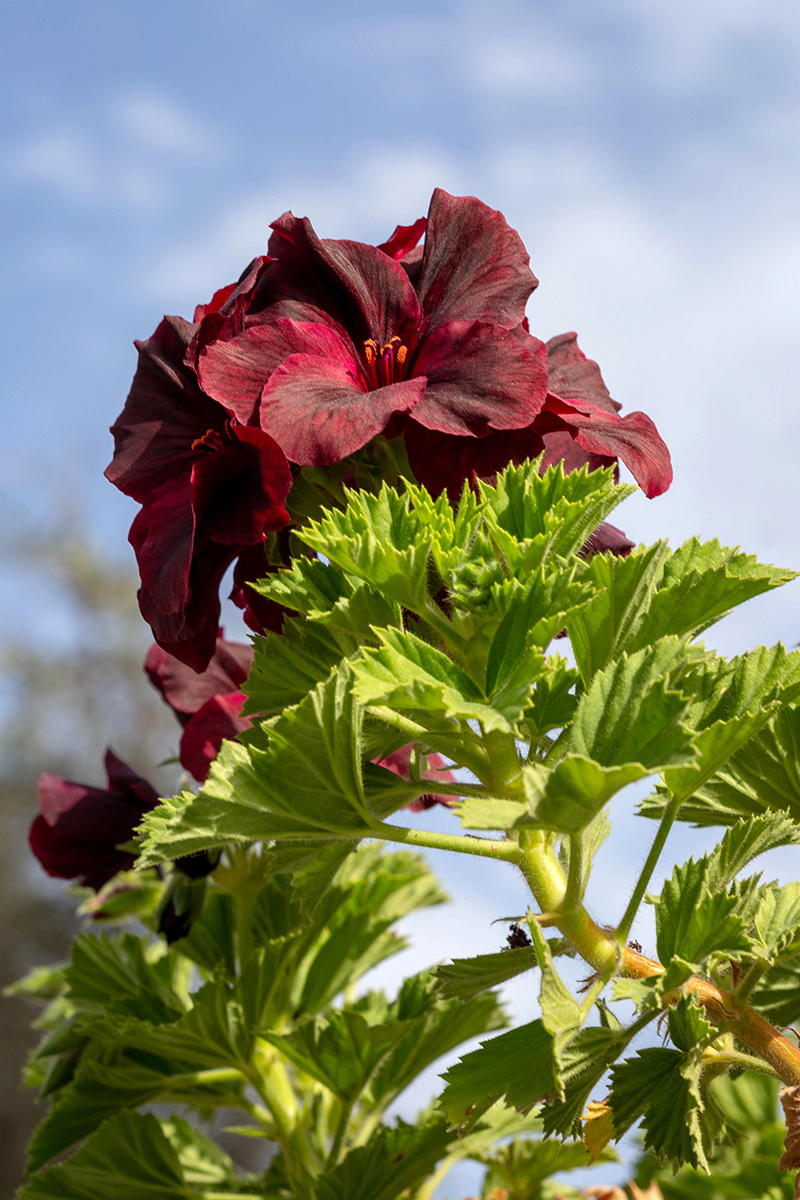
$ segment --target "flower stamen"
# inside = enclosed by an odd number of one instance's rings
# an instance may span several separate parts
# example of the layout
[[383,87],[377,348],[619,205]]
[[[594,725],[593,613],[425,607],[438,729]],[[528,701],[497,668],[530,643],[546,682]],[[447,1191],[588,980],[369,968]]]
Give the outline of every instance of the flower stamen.
[[380,347],[375,339],[369,339],[364,342],[364,354],[367,370],[367,378],[371,390],[390,385],[405,378],[404,368],[408,358],[408,347],[402,343],[400,337],[395,335],[384,345]]

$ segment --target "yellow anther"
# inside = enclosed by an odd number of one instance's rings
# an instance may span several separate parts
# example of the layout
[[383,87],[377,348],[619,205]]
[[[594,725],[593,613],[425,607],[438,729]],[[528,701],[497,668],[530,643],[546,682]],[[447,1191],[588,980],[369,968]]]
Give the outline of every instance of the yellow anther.
[[406,346],[401,344],[397,352],[396,356],[396,360],[399,365],[403,365],[406,361],[408,350]]

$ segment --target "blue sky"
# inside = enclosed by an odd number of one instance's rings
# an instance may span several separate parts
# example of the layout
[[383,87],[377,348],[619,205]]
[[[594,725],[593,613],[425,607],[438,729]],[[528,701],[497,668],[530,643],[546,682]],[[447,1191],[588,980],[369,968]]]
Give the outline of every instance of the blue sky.
[[[637,540],[714,535],[785,566],[800,567],[797,470],[800,282],[800,11],[795,0],[435,0],[405,4],[248,0],[140,0],[125,4],[99,0],[29,0],[6,10],[2,43],[0,151],[4,352],[0,369],[3,421],[0,496],[43,516],[65,490],[82,492],[99,538],[121,555],[134,507],[101,479],[112,446],[106,429],[122,406],[134,365],[133,337],[148,337],[164,311],[188,314],[264,249],[269,223],[287,208],[311,218],[320,234],[375,240],[424,213],[433,186],[476,195],[502,211],[523,236],[541,284],[528,308],[532,331],[545,338],[575,328],[625,410],[642,409],[654,418],[672,451],[677,479],[665,498],[628,501],[619,522]],[[793,585],[744,609],[714,636],[725,651],[800,637],[800,587]],[[0,610],[7,628],[31,633],[53,625],[52,614],[7,571],[0,581]],[[462,888],[462,934],[450,928],[451,953],[493,948],[497,932],[486,929],[487,946],[475,946],[475,900]],[[520,895],[510,883],[491,883],[494,912],[516,911]],[[613,896],[623,895],[639,849],[614,869]],[[419,929],[427,955],[443,952]]]

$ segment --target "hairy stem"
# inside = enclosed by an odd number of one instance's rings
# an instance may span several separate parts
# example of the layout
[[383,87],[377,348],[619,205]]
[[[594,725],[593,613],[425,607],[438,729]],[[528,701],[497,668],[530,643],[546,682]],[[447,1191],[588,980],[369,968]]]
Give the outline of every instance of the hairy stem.
[[672,799],[665,809],[655,837],[625,912],[616,929],[616,936],[619,941],[626,942],[634,920],[668,836],[682,801]]
[[514,841],[503,839],[495,840],[488,838],[446,834],[377,823],[370,836],[384,840],[422,848],[447,850],[516,863],[520,860],[520,848]]
[[[558,916],[557,926],[588,964],[603,975],[617,972],[627,977],[646,978],[663,972],[662,964],[620,944],[612,933],[598,926],[581,904],[570,912],[563,911],[567,885],[564,873],[556,858],[547,835],[523,830],[520,840],[520,867],[543,912]],[[747,1006],[738,1007],[733,995],[707,980],[693,976],[677,992],[696,994],[712,1024],[728,1029],[770,1066],[784,1083],[790,1086],[800,1085],[800,1051],[766,1020]]]

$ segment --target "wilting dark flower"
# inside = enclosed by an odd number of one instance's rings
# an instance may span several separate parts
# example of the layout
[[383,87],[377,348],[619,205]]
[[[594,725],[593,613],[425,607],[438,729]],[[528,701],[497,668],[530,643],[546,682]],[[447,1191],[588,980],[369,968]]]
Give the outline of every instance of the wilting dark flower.
[[198,674],[156,644],[151,648],[145,661],[145,672],[184,726],[179,755],[181,764],[199,781],[204,781],[224,739],[232,738],[251,725],[250,720],[240,715],[246,698],[239,688],[247,677],[253,658],[252,648],[246,644],[227,642],[221,635],[217,638],[214,653],[206,670]]
[[31,848],[47,873],[60,878],[78,878],[81,885],[97,890],[117,873],[133,866],[136,855],[120,847],[130,842],[144,815],[158,804],[158,794],[146,781],[108,750],[104,759],[109,787],[102,789],[45,774],[40,777],[38,791],[41,814],[33,822],[29,837]]
[[[380,761],[379,765],[388,769],[403,779],[408,780],[412,746],[407,744]],[[455,782],[455,778],[451,771],[444,769],[445,765],[444,759],[439,755],[434,753],[428,755],[426,768],[422,771],[422,777],[429,780],[451,783]],[[411,811],[418,812],[438,804],[450,807],[455,797],[427,792],[406,806]]]
[[218,403],[200,391],[194,374],[182,361],[197,326],[174,317],[165,319],[150,339],[137,345],[141,357],[123,412],[113,428],[116,454],[105,475],[118,487],[143,505],[131,528],[130,539],[137,556],[141,576],[140,607],[159,644],[196,670],[204,670],[213,652],[219,618],[219,586],[226,568],[244,549],[264,542],[267,533],[288,524],[289,516],[284,506],[291,484],[291,470],[277,443],[263,430],[238,422],[231,406]]
[[319,239],[308,221],[286,214],[274,223],[267,256],[254,262],[226,299],[203,317],[189,357],[204,391],[246,422],[256,421],[277,440],[292,463],[327,466],[356,451],[389,426],[394,415],[411,413],[419,427],[453,435],[483,436],[493,429],[515,429],[528,425],[545,401],[547,379],[545,346],[524,328],[524,306],[536,283],[522,242],[500,214],[473,198],[455,198],[437,188],[431,201],[423,251],[412,250],[424,226],[400,227],[384,246]]

